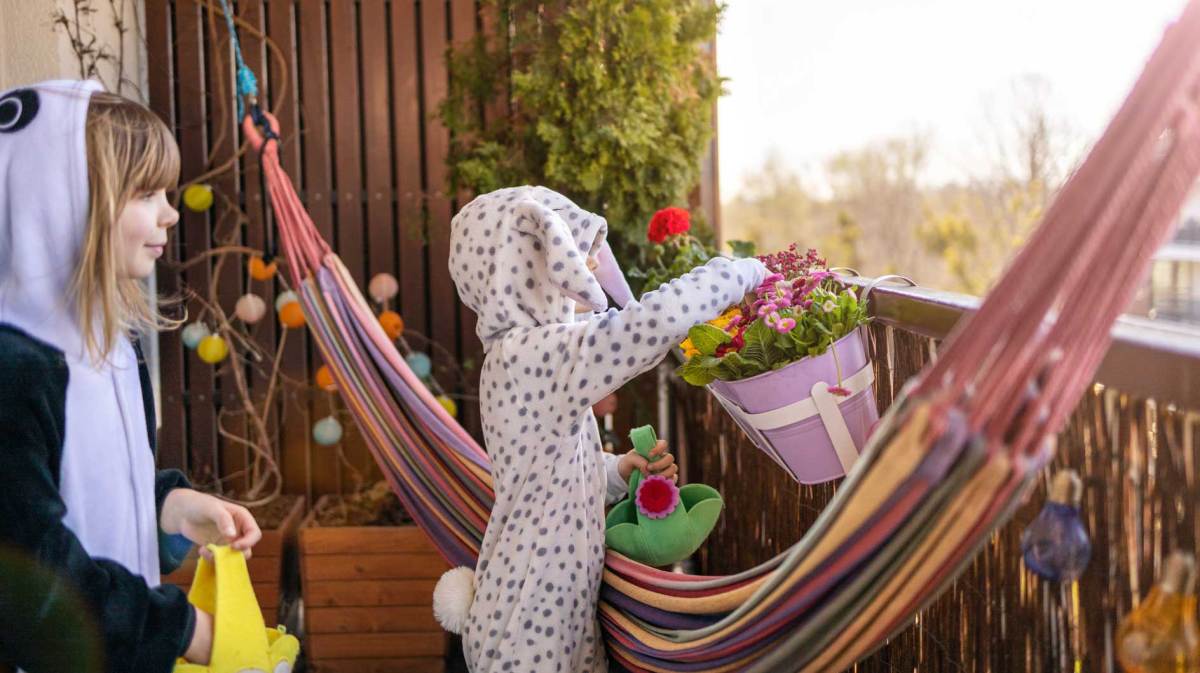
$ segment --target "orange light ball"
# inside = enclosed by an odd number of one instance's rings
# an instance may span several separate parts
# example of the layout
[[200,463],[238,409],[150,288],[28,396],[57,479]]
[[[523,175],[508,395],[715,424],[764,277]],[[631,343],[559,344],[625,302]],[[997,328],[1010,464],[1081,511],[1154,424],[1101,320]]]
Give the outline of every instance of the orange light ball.
[[317,386],[326,391],[332,392],[337,390],[336,384],[327,365],[322,365],[317,372],[315,378]]
[[248,266],[248,270],[251,277],[256,280],[263,281],[271,279],[277,271],[277,264],[273,261],[269,264],[264,261],[262,257],[255,256],[250,259]]
[[402,318],[398,313],[388,310],[383,312],[379,316],[379,322],[390,339],[397,339],[403,334],[405,325]]
[[286,304],[279,310],[279,320],[285,327],[292,328],[298,328],[305,325],[305,319],[302,308],[298,302],[293,301]]

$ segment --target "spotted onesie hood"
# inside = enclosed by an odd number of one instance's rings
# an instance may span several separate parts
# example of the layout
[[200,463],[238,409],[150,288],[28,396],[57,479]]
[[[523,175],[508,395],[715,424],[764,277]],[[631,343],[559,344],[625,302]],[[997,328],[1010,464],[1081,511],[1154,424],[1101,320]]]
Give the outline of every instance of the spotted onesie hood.
[[[694,324],[711,320],[762,282],[767,270],[758,260],[719,258],[633,300],[606,243],[607,221],[550,189],[526,186],[500,190],[478,197],[460,211],[452,221],[449,268],[461,300],[477,313],[477,333],[486,351],[480,382],[480,399],[485,445],[491,459],[495,499],[474,574],[474,596],[463,629],[464,652],[473,673],[513,671],[544,673],[608,670],[596,609],[603,567],[605,506],[623,498],[628,487],[616,471],[617,457],[604,452],[591,406],[661,360]],[[587,268],[589,255],[601,262],[594,273]],[[605,291],[624,308],[609,309]],[[576,314],[579,303],[588,309]]]

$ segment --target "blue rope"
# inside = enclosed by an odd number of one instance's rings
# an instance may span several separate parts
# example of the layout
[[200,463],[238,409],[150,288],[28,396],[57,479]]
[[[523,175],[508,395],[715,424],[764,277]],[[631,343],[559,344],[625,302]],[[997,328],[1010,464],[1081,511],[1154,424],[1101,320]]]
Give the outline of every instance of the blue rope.
[[226,0],[220,0],[224,13],[234,52],[237,68],[236,76],[237,84],[237,102],[238,120],[242,119],[244,115],[243,99],[247,97],[256,99],[258,94],[257,81],[253,72],[245,65],[240,45],[238,40],[232,12]]

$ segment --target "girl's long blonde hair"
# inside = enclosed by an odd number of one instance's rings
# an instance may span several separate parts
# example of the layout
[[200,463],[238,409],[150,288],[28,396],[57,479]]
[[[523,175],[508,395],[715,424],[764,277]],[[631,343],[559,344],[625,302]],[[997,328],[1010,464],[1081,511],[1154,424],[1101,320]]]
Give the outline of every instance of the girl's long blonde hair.
[[180,162],[178,146],[168,127],[152,112],[143,105],[113,94],[98,92],[91,94],[86,125],[86,136],[89,197],[88,220],[79,265],[72,282],[72,291],[76,302],[79,322],[88,352],[94,359],[103,360],[112,350],[118,339],[133,330],[145,333],[178,326],[181,322],[164,317],[161,312],[163,302],[149,293],[145,284],[137,279],[120,277],[116,248],[118,219],[126,203],[138,194],[175,187],[179,178]]

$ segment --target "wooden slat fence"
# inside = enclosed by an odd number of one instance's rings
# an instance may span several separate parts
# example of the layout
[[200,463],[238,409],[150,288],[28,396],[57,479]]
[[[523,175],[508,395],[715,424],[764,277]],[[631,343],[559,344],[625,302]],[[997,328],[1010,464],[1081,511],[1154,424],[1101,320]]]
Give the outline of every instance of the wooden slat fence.
[[[393,305],[413,332],[429,336],[440,348],[428,348],[439,373],[450,359],[480,361],[473,315],[458,302],[446,265],[450,217],[470,194],[447,195],[448,131],[433,117],[449,86],[443,55],[450,44],[471,38],[485,21],[474,0],[237,0],[233,3],[246,62],[258,75],[261,101],[280,117],[283,161],[320,232],[331,242],[357,282],[364,286],[375,273],[392,272],[402,288]],[[182,153],[182,182],[230,161],[233,168],[207,181],[244,211],[245,217],[222,216],[221,197],[211,213],[184,212],[166,261],[181,262],[211,247],[224,230],[237,229],[235,244],[266,251],[274,250],[275,235],[255,156],[236,154],[242,138],[234,122],[232,65],[228,37],[217,0],[145,0],[150,106],[176,130]],[[242,490],[249,454],[242,446],[220,435],[219,421],[236,434],[246,429],[221,413],[237,404],[232,382],[182,346],[178,331],[161,336],[162,465],[184,468],[201,484],[211,484],[220,475],[228,492]],[[310,385],[321,358],[303,330],[286,331],[270,318],[252,328],[251,336],[266,353],[280,352],[281,375],[309,387],[287,387],[270,419],[270,430],[281,444],[285,491],[316,496],[350,488],[351,476],[334,451],[314,444],[309,437],[312,422],[330,413],[330,397]],[[158,277],[160,290],[169,295],[190,287],[201,292],[215,279],[219,306],[230,315],[240,294],[255,291],[271,305],[282,284],[250,280],[241,257],[230,257],[219,269],[215,261],[193,265],[181,273],[164,263]],[[347,415],[346,459],[360,470],[375,470],[369,454]],[[270,368],[249,366],[249,384],[256,399],[264,395]],[[460,403],[462,421],[478,435],[477,405]],[[439,382],[450,391],[463,392],[455,376],[439,374]],[[189,315],[200,315],[201,303],[190,301]],[[468,388],[474,385],[477,370],[467,372]]]

